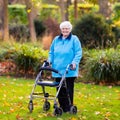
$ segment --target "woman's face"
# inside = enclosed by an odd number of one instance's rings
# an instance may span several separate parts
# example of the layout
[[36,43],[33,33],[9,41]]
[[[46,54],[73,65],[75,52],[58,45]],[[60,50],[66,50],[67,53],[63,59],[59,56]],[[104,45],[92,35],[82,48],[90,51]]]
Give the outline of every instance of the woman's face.
[[61,32],[63,35],[63,37],[66,37],[64,38],[68,37],[71,31],[70,28],[66,27],[62,27],[64,28],[61,28]]

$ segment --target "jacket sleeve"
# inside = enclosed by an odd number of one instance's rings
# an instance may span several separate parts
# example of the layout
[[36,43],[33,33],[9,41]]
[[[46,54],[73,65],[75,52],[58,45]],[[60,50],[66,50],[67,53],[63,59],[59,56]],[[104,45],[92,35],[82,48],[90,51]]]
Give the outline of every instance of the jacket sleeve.
[[79,64],[80,61],[82,57],[82,49],[80,41],[77,36],[76,36],[73,42],[73,44],[74,48],[73,46],[74,52],[74,57],[72,63],[75,63],[76,65]]
[[54,49],[55,39],[54,39],[51,44],[48,57],[48,61],[49,61],[51,65],[54,57]]

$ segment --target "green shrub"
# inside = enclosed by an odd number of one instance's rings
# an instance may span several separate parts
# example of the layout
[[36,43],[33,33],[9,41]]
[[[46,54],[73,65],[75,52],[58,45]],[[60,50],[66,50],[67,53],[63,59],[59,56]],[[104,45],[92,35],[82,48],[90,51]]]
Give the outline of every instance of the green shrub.
[[120,81],[120,49],[114,50],[116,49],[108,49],[104,50],[92,50],[89,52],[89,56],[86,61],[85,66],[85,68],[87,72],[87,78],[88,78],[96,82],[97,83],[103,82],[108,83],[118,83],[116,82]]
[[11,61],[12,57],[12,53],[13,53],[10,48],[11,48],[11,45],[8,43],[4,42],[0,42],[0,63],[2,60],[2,62],[7,60]]
[[119,42],[120,44],[120,27],[116,26],[114,26],[113,25],[112,30],[115,35],[115,44],[116,46]]
[[45,26],[42,21],[36,20],[35,19],[34,23],[36,34],[37,37],[42,36],[42,35],[45,31],[46,27],[45,29]]
[[116,2],[113,6],[113,12],[111,18],[111,22],[112,30],[115,35],[115,39],[116,41],[115,42],[116,46],[119,42],[120,44],[120,3]]
[[14,61],[16,64],[18,69],[20,70],[20,69],[24,70],[25,74],[26,73],[31,70],[32,71],[36,72],[38,70],[38,66],[42,66],[41,65],[43,62],[47,57],[47,52],[40,48],[35,47],[31,45],[26,45],[24,44],[20,46],[14,57]]
[[[93,13],[98,12],[99,8],[98,5],[92,4],[87,3],[89,4],[86,3],[86,4],[81,3],[83,4],[79,3],[77,4],[78,8],[77,6],[78,15],[78,19],[82,17],[84,15],[92,12]],[[69,19],[74,26],[75,23],[74,10],[75,10],[74,7],[73,3],[72,5],[70,5],[68,10],[69,14]]]
[[27,7],[25,5],[15,4],[14,5],[10,5],[8,6],[9,16],[9,20],[10,24],[27,24],[28,23],[27,18],[27,13],[25,9]]
[[10,25],[9,30],[10,35],[12,35],[16,41],[20,41],[24,42],[29,41],[30,37],[30,35],[28,27],[25,25]]
[[73,29],[73,33],[77,35],[81,41],[82,45],[88,48],[104,48],[109,46],[112,45],[114,38],[113,40],[114,36],[115,35],[113,35],[111,27],[106,23],[104,18],[100,15],[96,14],[87,14],[83,16],[82,17],[78,22],[77,21]]
[[113,6],[113,10],[112,19],[116,21],[120,19],[120,3],[115,3]]
[[120,44],[118,44],[116,48],[119,52],[120,50]]
[[[30,34],[28,26],[23,24],[13,25],[11,24],[9,28],[10,35],[12,35],[16,41],[20,41],[25,42],[30,40]],[[42,21],[36,20],[35,19],[34,24],[37,38],[38,37],[42,36],[42,35],[45,31],[46,27],[45,29],[45,26]]]
[[60,14],[60,10],[58,6],[57,5],[47,4],[43,4],[42,7],[39,12],[40,13],[39,16],[40,20],[44,21],[45,20],[49,18],[53,18],[54,15],[54,19],[60,22],[61,20]]
[[25,76],[31,72],[33,74],[34,74],[38,71],[38,67],[42,65],[44,60],[47,59],[48,51],[46,51],[41,48],[34,45],[28,44],[15,44],[13,45],[4,51],[1,56],[5,57],[4,58],[4,60],[6,60],[14,62],[16,65],[17,70],[16,71],[17,74],[21,73],[21,74]]

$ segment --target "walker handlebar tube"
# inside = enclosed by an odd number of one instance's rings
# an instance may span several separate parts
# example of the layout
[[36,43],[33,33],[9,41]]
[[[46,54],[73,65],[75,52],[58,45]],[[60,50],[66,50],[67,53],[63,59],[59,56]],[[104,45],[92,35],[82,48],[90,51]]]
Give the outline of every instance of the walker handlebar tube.
[[57,73],[59,73],[59,71],[55,69],[48,67],[42,67],[41,66],[40,71],[42,70],[46,70],[51,71]]
[[46,60],[44,60],[44,62],[42,66],[40,67],[39,71],[41,71],[41,72],[45,70],[48,71],[54,72],[60,75],[61,76],[63,75],[57,70],[53,68],[51,68],[51,64]]
[[[61,75],[58,70],[55,69],[50,67],[50,63],[46,60],[45,60],[42,66],[39,70],[41,71],[45,70],[54,72]],[[71,69],[73,65],[72,64],[68,64],[66,68],[66,73],[68,73],[69,69]]]

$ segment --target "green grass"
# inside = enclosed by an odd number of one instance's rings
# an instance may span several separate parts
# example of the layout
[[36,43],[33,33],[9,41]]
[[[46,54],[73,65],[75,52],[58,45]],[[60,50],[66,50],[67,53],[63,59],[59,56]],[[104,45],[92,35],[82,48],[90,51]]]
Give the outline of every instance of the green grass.
[[[120,107],[120,87],[118,86],[102,86],[87,84],[79,83],[75,83],[75,92],[74,99],[75,103],[74,103],[77,107],[78,108],[78,112],[76,115],[72,115],[68,113],[63,113],[63,115],[59,117],[57,117],[53,116],[53,102],[52,100],[50,101],[51,105],[51,110],[47,112],[43,112],[42,108],[43,104],[43,99],[41,98],[37,98],[33,100],[34,104],[34,109],[32,113],[29,113],[28,107],[29,97],[30,94],[32,90],[34,84],[34,80],[28,80],[20,78],[2,77],[0,77],[0,120],[120,120],[120,111],[119,113]],[[54,88],[46,87],[46,91],[51,94],[55,95],[56,93],[56,89]],[[37,86],[36,91],[42,91],[41,87]]]

